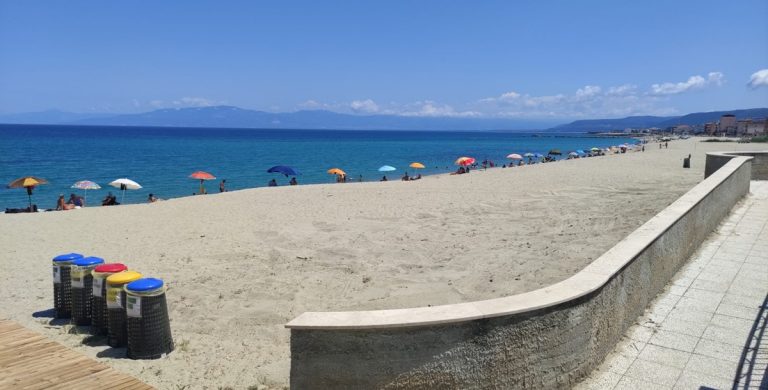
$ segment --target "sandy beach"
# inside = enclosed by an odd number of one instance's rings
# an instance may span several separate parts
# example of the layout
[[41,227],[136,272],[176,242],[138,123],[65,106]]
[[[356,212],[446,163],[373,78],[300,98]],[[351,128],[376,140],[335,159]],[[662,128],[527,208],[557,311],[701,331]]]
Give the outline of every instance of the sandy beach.
[[[31,214],[0,215],[0,268],[0,318],[9,318],[159,388],[245,388],[258,385],[280,388],[289,384],[289,331],[282,325],[304,311],[379,309],[436,305],[499,297],[532,290],[563,280],[578,271],[703,179],[705,152],[719,150],[766,150],[766,144],[704,143],[693,139],[670,141],[668,149],[659,150],[656,143],[647,144],[646,151],[504,169],[498,168],[457,176],[439,175],[412,182],[395,181],[263,188],[169,200],[152,204],[86,208],[74,211]],[[52,308],[50,259],[58,254],[72,251],[123,263],[146,275],[164,279],[168,285],[168,302],[177,349],[168,358],[152,361],[132,361],[102,345],[83,345],[84,336],[70,326],[51,325],[49,317],[32,314]],[[682,160],[691,153],[692,169],[682,169]]]

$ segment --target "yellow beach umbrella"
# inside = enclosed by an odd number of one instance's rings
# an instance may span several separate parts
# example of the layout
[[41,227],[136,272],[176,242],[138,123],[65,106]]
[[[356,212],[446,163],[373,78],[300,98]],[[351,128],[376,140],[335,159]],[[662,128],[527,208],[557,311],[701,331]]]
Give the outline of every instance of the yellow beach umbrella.
[[41,184],[48,184],[47,180],[40,178],[32,176],[28,176],[26,177],[18,178],[7,185],[8,188],[26,188],[29,199],[29,206],[31,211],[32,205],[31,197],[34,187]]
[[345,171],[342,170],[338,168],[332,168],[327,171],[328,174],[330,174],[344,176],[346,175]]
[[424,169],[425,167],[422,163],[416,162],[414,162],[410,164],[409,167],[416,169]]

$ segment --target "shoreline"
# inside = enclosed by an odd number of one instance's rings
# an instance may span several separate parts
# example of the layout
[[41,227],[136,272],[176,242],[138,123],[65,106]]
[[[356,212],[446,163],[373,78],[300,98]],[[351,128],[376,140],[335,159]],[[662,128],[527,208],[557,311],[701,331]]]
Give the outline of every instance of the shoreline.
[[[201,387],[263,385],[276,388],[287,384],[290,367],[289,332],[283,325],[302,312],[417,307],[506,296],[553,284],[574,274],[703,179],[703,155],[708,151],[723,149],[722,145],[687,140],[670,142],[668,150],[645,146],[647,151],[575,160],[568,164],[537,164],[527,169],[491,169],[463,175],[435,175],[410,183],[381,182],[354,186],[305,185],[294,188],[257,188],[227,193],[217,198],[185,197],[154,204],[86,208],[77,213],[38,213],[33,216],[0,218],[1,244],[7,249],[0,257],[0,278],[1,314],[159,388],[188,384]],[[82,344],[83,336],[69,333],[69,327],[51,326],[48,319],[32,316],[51,307],[50,257],[73,250],[127,264],[134,269],[167,282],[171,326],[178,348],[165,359],[144,361],[102,357],[110,348]],[[729,148],[764,149],[764,145],[728,144]],[[682,158],[693,153],[692,169],[682,169]]]

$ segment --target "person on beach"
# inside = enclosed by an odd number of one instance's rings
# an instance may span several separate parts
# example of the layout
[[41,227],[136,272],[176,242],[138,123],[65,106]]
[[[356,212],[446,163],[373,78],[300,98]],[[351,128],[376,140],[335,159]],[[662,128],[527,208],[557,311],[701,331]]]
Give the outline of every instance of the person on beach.
[[84,202],[83,198],[78,196],[73,193],[72,192],[69,199],[68,204],[75,206],[82,207],[84,207]]
[[668,149],[668,143],[666,140],[664,145],[665,147],[665,149]]
[[409,181],[410,179],[410,178],[407,172],[405,172],[401,179],[403,181]]
[[421,174],[416,175],[418,176],[412,177],[411,178],[410,180],[412,181],[415,180],[420,180],[422,178]]
[[160,199],[153,195],[155,194],[150,193],[148,196],[148,203],[154,203],[158,201]]
[[385,174],[380,181],[388,181],[388,180]]
[[57,202],[56,210],[58,211],[71,210],[75,208],[74,204],[70,204],[66,203],[65,199],[64,194],[60,194],[58,199]]
[[292,177],[290,181],[289,182],[289,183],[291,186],[298,185],[298,183],[295,177]]
[[220,182],[219,187],[220,192],[226,192],[226,179],[224,179]]
[[270,187],[274,187],[278,186],[278,184],[275,179],[273,179],[269,181],[268,186]]
[[110,191],[107,196],[104,198],[102,202],[102,206],[109,206],[116,205],[120,204],[116,201],[116,198]]

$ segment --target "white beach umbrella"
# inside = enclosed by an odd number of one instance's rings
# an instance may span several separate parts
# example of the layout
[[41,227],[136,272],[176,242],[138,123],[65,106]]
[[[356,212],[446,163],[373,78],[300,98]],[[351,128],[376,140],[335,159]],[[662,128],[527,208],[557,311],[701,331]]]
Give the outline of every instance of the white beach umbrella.
[[143,188],[138,183],[132,180],[125,178],[121,178],[108,183],[112,186],[118,188],[122,191],[121,204],[124,200],[125,191],[129,189],[132,190],[137,190]]

